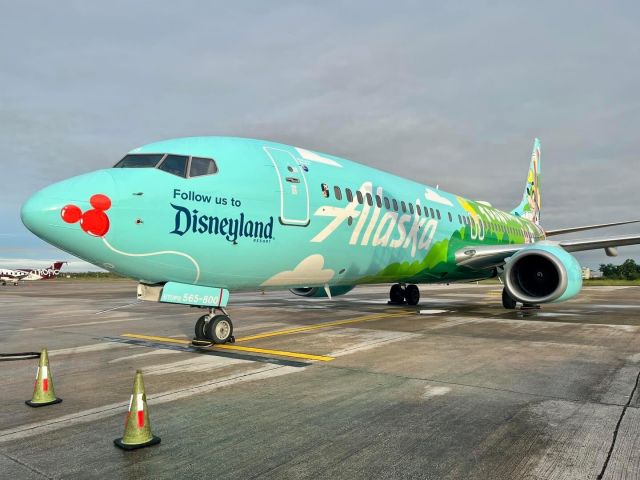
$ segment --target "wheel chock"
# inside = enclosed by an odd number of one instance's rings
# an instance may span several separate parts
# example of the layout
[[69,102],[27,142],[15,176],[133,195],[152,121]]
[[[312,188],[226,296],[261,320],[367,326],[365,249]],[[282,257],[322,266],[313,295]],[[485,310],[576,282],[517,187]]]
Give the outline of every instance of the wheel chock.
[[55,404],[62,402],[62,399],[56,397],[54,389],[52,373],[49,364],[47,349],[45,347],[41,352],[36,377],[32,399],[24,402],[31,407],[40,407]]
[[137,370],[135,375],[133,389],[125,422],[125,429],[123,437],[114,440],[114,444],[118,447],[125,450],[133,450],[149,446],[155,445],[160,443],[161,439],[152,434],[149,418],[142,374],[141,370]]
[[213,343],[211,340],[203,339],[198,339],[194,338],[191,342],[193,346],[198,347],[209,347],[213,345]]

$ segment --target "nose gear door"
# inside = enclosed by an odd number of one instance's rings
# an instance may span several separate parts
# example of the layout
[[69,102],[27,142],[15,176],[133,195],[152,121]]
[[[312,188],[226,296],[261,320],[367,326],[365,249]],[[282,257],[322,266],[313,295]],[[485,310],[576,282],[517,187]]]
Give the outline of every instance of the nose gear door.
[[309,207],[309,193],[305,175],[301,165],[300,165],[292,154],[285,150],[269,147],[264,147],[265,151],[274,165],[278,178],[280,187],[281,201],[280,222],[284,225],[306,226],[310,224]]

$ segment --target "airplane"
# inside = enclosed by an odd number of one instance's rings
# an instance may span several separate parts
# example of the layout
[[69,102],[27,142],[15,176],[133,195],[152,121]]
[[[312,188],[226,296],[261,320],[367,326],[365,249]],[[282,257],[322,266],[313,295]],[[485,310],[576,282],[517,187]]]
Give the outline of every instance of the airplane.
[[14,287],[18,285],[19,281],[28,281],[48,279],[54,278],[59,275],[61,269],[63,264],[68,263],[63,261],[57,261],[48,267],[44,268],[26,268],[8,269],[0,268],[0,283],[4,286],[8,283],[13,283]]
[[636,220],[547,231],[541,227],[541,144],[536,138],[522,200],[513,211],[502,211],[483,201],[475,201],[332,155],[267,141],[232,137],[192,137],[155,142],[132,150],[113,166],[56,183],[33,194],[20,209],[24,226],[45,241],[102,268],[138,280],[138,299],[206,308],[208,313],[197,318],[194,345],[233,342],[233,323],[226,309],[230,291],[288,289],[303,297],[332,297],[345,294],[360,284],[391,283],[388,303],[418,305],[421,296],[417,284],[467,282],[499,277],[504,283],[502,298],[504,308],[528,307],[567,300],[578,294],[582,286],[581,267],[572,252],[604,248],[607,255],[615,255],[617,246],[640,244],[640,235],[573,241],[550,241],[554,235],[640,222]]

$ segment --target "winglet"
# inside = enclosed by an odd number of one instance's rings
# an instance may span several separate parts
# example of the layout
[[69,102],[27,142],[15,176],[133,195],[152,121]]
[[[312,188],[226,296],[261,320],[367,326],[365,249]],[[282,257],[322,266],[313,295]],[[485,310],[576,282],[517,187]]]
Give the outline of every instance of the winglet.
[[534,142],[530,165],[526,185],[524,191],[522,200],[518,207],[512,211],[512,214],[525,218],[538,225],[540,224],[541,196],[540,184],[541,166],[541,145],[540,141],[537,137]]

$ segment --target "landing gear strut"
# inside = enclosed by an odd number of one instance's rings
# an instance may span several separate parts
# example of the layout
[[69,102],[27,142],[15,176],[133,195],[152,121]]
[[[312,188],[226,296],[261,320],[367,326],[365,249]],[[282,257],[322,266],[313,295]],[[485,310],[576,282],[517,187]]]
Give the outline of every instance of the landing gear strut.
[[213,343],[215,344],[234,343],[235,339],[233,335],[233,323],[225,310],[221,307],[209,308],[209,313],[200,317],[195,324],[195,335],[194,344],[201,346]]
[[502,292],[502,303],[504,308],[507,309],[515,309],[516,307],[516,300],[511,297],[505,288]]
[[410,305],[414,306],[418,304],[420,299],[420,293],[419,289],[416,285],[412,284],[408,285],[404,288],[402,284],[394,284],[390,290],[390,297],[389,304],[396,305],[402,305],[406,303]]

